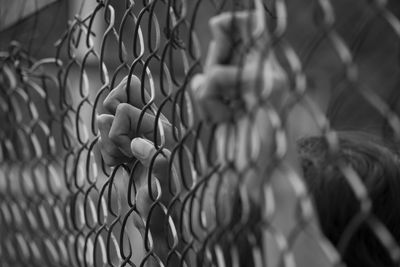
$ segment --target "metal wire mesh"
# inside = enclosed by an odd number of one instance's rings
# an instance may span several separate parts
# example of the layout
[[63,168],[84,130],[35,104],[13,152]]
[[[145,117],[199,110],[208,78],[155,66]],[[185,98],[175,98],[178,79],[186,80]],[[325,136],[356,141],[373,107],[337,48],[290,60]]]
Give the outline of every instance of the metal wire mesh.
[[[341,266],[352,237],[364,222],[396,265],[400,259],[400,251],[396,240],[372,210],[371,199],[361,174],[344,164],[338,166],[360,206],[337,244],[333,245],[315,228],[317,217],[313,207],[313,201],[300,173],[287,160],[290,124],[302,123],[290,121],[288,114],[297,104],[311,114],[332,155],[340,154],[340,147],[336,130],[349,125],[371,128],[385,137],[397,141],[400,129],[397,113],[397,49],[400,33],[400,25],[395,2],[377,1],[355,1],[353,7],[346,1],[313,0],[305,1],[264,1],[264,13],[270,38],[263,49],[275,52],[284,71],[290,96],[289,104],[278,110],[271,99],[256,89],[249,92],[255,104],[239,118],[222,126],[199,118],[190,85],[194,75],[203,71],[210,33],[204,33],[210,18],[224,12],[250,11],[257,5],[257,1],[174,0],[128,1],[90,1],[94,7],[87,13],[76,14],[56,44],[56,54],[51,58],[34,59],[21,44],[14,42],[0,54],[0,123],[0,257],[2,266],[307,266],[302,262],[308,257],[320,257],[325,266]],[[134,158],[113,167],[107,166],[101,156],[99,145],[100,136],[96,116],[107,112],[102,102],[117,85],[126,89],[126,100],[133,98],[140,113],[135,132],[129,134],[131,139],[138,136],[153,140],[156,153],[147,167]],[[272,152],[265,154],[262,148],[264,131],[257,116],[261,113],[271,120],[273,139]],[[153,173],[157,156],[163,154],[166,149],[170,151],[168,171],[156,180]],[[333,99],[325,116],[323,108],[313,105],[309,95],[331,94]],[[140,94],[131,97],[129,87],[136,75],[140,81]],[[284,212],[291,228],[284,230],[274,221]],[[145,130],[140,130],[142,122],[147,115],[153,116],[153,124]],[[247,50],[243,49],[236,57],[238,66],[244,65]],[[104,31],[94,27],[104,23]],[[370,124],[366,124],[362,116],[368,116]]]

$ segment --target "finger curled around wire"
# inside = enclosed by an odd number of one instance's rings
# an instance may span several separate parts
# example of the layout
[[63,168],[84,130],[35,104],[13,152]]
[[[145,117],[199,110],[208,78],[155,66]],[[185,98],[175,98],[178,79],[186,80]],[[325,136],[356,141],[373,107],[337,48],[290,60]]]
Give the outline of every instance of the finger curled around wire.
[[141,86],[141,82],[139,78],[133,75],[130,78],[130,84],[131,85],[127,86],[129,76],[127,76],[111,91],[105,99],[103,103],[104,107],[107,112],[114,115],[119,104],[123,103],[127,103],[138,108],[142,108],[146,103],[142,102],[144,97],[145,102],[150,100],[150,96],[148,92],[144,89],[144,96],[140,97],[142,95]]
[[225,66],[217,65],[209,69],[206,73],[201,76],[196,76],[193,78],[192,85],[194,96],[198,104],[199,114],[204,120],[216,123],[226,121],[243,114],[243,113],[250,103],[246,103],[246,99],[245,94],[247,94],[249,90],[244,88],[251,86],[254,75],[250,74],[248,70],[243,70],[239,67],[234,65]]
[[258,52],[249,56],[242,66],[232,65],[215,65],[207,69],[204,74],[195,76],[192,81],[193,94],[198,106],[200,116],[205,120],[217,123],[239,117],[243,115],[245,111],[251,110],[261,104],[268,99],[278,110],[283,106],[287,97],[289,88],[286,74],[273,53],[270,53],[263,59]]
[[131,142],[130,147],[133,154],[136,158],[140,160],[145,167],[149,167],[151,163],[153,157],[156,155],[156,157],[154,161],[153,170],[152,170],[154,175],[165,174],[165,172],[169,170],[168,161],[171,154],[170,150],[164,149],[157,154],[157,150],[153,143],[147,139],[141,138],[134,138]]
[[134,138],[131,142],[130,148],[134,157],[138,159],[144,167],[150,168],[152,175],[156,177],[161,184],[161,188],[166,190],[169,186],[171,180],[172,190],[175,191],[180,184],[179,178],[174,168],[173,162],[171,162],[171,152],[167,149],[163,148],[157,149],[152,142],[146,139],[142,138]]
[[256,11],[252,10],[244,10],[246,11],[229,12],[225,12],[211,18],[209,22],[210,27],[214,38],[227,38],[232,39],[232,37],[241,38],[246,40],[243,41],[251,41],[251,39],[255,37],[253,32],[254,28],[258,23],[256,15]]
[[97,116],[97,122],[100,134],[99,143],[100,152],[105,163],[109,166],[113,166],[129,160],[129,158],[124,155],[120,150],[118,146],[109,138],[109,134],[112,124],[114,120],[114,116],[106,114],[101,115]]
[[216,64],[226,64],[234,62],[237,58],[241,47],[253,47],[253,48],[261,51],[267,47],[267,42],[269,39],[266,29],[262,35],[253,33],[253,31],[256,27],[258,23],[257,18],[254,11],[242,11],[240,12],[229,12],[223,13],[210,19],[209,23],[213,38],[210,44],[205,66],[207,68]]
[[[154,133],[155,125],[161,122],[160,126],[163,127],[163,132],[167,146],[172,144],[172,128],[171,124],[161,119],[157,120],[155,116],[151,114],[126,103],[122,103],[117,106],[115,117],[110,130],[109,135],[110,140],[116,144],[124,155],[128,157],[133,157],[130,147],[131,140],[136,137],[145,137],[152,140],[154,139]],[[159,131],[158,137],[162,134]]]

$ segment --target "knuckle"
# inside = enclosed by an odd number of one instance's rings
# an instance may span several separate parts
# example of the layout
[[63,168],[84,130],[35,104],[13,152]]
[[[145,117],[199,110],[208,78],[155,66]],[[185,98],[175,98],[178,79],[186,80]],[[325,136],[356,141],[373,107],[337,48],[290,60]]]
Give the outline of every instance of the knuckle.
[[223,67],[219,66],[213,66],[205,73],[203,82],[199,89],[195,91],[197,99],[201,102],[207,101],[209,97],[215,93],[216,92],[212,92],[217,88],[214,88],[215,86],[218,82],[223,71]]
[[112,130],[114,131],[110,131],[109,134],[109,139],[114,143],[118,145],[119,145],[120,141],[121,132],[120,134],[119,130]]
[[102,114],[98,116],[97,115],[96,119],[98,126],[100,130],[104,130],[109,129],[114,118],[114,116],[105,114]]
[[118,105],[116,109],[116,116],[123,114],[125,114],[129,112],[130,109],[131,111],[132,106],[130,104],[126,103],[122,103],[118,104]]
[[103,106],[108,112],[112,113],[113,110],[117,104],[117,102],[113,95],[112,91],[106,98],[103,102]]
[[108,137],[113,144],[119,145],[120,143],[120,138],[122,134],[121,131],[121,127],[118,127],[118,125],[114,125],[109,132]]
[[219,16],[215,16],[209,19],[209,27],[212,29],[218,26],[220,22],[221,18],[219,17],[222,15],[217,15]]
[[111,93],[110,93],[103,102],[104,109],[105,107],[108,110],[112,108],[114,100],[111,96]]
[[206,74],[206,82],[207,80],[210,85],[214,84],[218,81],[224,78],[224,79],[227,78],[226,75],[224,75],[227,69],[227,67],[217,65],[209,68],[208,72]]
[[220,14],[211,18],[209,21],[209,25],[211,29],[217,29],[222,27],[222,25],[230,21],[232,16],[231,12],[224,12]]

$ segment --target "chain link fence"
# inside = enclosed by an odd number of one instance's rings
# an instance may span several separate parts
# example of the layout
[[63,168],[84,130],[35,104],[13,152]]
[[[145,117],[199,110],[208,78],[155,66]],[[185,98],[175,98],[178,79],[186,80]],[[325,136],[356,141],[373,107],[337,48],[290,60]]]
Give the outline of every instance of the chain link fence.
[[[304,0],[288,1],[280,0],[262,1],[193,0],[94,1],[86,0],[70,20],[54,45],[56,52],[49,57],[34,58],[23,42],[12,41],[0,54],[0,252],[1,266],[311,266],[308,260],[314,258],[317,266],[355,266],[348,258],[365,248],[355,246],[359,239],[366,240],[372,236],[379,252],[385,254],[385,266],[400,266],[399,227],[386,224],[372,189],[380,187],[365,178],[374,171],[372,167],[362,174],[346,162],[346,145],[341,140],[341,130],[361,130],[382,137],[396,156],[400,127],[398,116],[398,50],[400,31],[400,6],[396,1],[364,0],[354,1]],[[285,76],[290,101],[282,108],[274,107],[274,98],[255,88],[248,93],[252,107],[223,125],[200,118],[192,89],[193,77],[205,70],[208,43],[213,39],[208,25],[211,18],[223,13],[253,12],[259,28],[270,36],[262,48],[264,59],[273,50]],[[136,128],[127,134],[130,139],[141,137],[152,140],[155,153],[147,165],[134,157],[109,165],[102,152],[100,127],[98,115],[110,113],[103,103],[114,88],[120,88],[137,113]],[[326,147],[318,156],[332,162],[331,168],[343,177],[341,188],[327,182],[322,193],[331,196],[328,207],[352,206],[353,213],[343,222],[329,213],[330,209],[319,210],[318,193],[290,159],[290,129],[293,125],[305,132],[314,127],[321,136],[316,143],[306,140],[299,147]],[[250,47],[241,47],[232,58],[244,73],[247,54],[257,43],[256,27],[249,24]],[[300,107],[313,121],[293,121],[288,114]],[[155,171],[158,157],[167,155],[168,162],[163,172]],[[383,207],[391,207],[388,217],[397,218],[394,203],[383,200]],[[324,232],[330,223],[341,229],[336,235]],[[352,195],[352,204],[345,203],[346,194]],[[266,75],[262,65],[256,76]],[[237,103],[227,103],[234,109],[240,109]],[[264,140],[267,134],[272,135],[270,144]],[[136,85],[136,94],[132,96],[131,85]],[[304,167],[315,159],[299,163]],[[389,155],[382,163],[392,162]],[[391,194],[387,187],[382,194]]]

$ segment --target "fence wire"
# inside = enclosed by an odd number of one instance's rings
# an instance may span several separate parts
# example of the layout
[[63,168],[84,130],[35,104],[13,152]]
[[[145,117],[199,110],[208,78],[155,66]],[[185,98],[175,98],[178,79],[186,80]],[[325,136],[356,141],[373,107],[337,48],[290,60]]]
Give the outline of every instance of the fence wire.
[[[358,206],[335,241],[329,240],[318,229],[316,221],[330,213],[316,214],[314,199],[297,168],[287,160],[290,138],[290,124],[305,129],[312,126],[288,119],[290,111],[298,105],[311,116],[332,161],[343,154],[337,130],[350,126],[354,129],[365,127],[396,143],[400,135],[397,101],[398,47],[400,33],[399,8],[395,1],[361,0],[352,2],[323,0],[291,1],[259,1],[211,0],[187,0],[100,1],[88,0],[81,3],[91,7],[77,12],[55,44],[56,54],[48,58],[35,59],[22,43],[12,42],[0,55],[0,238],[0,266],[307,266],[307,258],[320,258],[319,266],[354,266],[346,259],[359,248],[352,247],[354,236],[365,226],[392,262],[392,266],[399,266],[400,256],[399,237],[384,224],[374,208],[373,198],[369,194],[370,186],[359,172],[347,164],[336,164]],[[277,108],[270,96],[255,88],[248,93],[252,106],[222,126],[199,115],[192,87],[194,76],[205,71],[207,47],[212,35],[206,31],[211,18],[223,13],[252,12],[256,7],[255,17],[263,13],[260,36],[268,32],[268,41],[263,43],[264,57],[273,50],[287,80],[290,102],[281,109]],[[119,139],[142,137],[153,141],[155,154],[147,165],[134,157],[113,162],[104,158],[101,133],[99,115],[111,114],[103,102],[114,88],[123,89],[125,101],[135,108],[137,125]],[[250,47],[242,47],[232,58],[244,73],[247,53],[257,45],[259,36],[253,35],[254,25],[249,25]],[[162,173],[157,172],[157,157],[167,155],[168,162]],[[271,120],[272,145],[264,143],[266,131],[262,128]],[[319,99],[333,98],[330,104],[313,105],[309,95]],[[332,187],[331,194],[340,198],[342,193]],[[266,75],[262,65],[257,76]],[[240,109],[237,103],[230,103],[233,109]],[[208,110],[212,117],[219,110]],[[132,85],[139,89],[132,95]],[[267,154],[264,146],[271,146]]]

